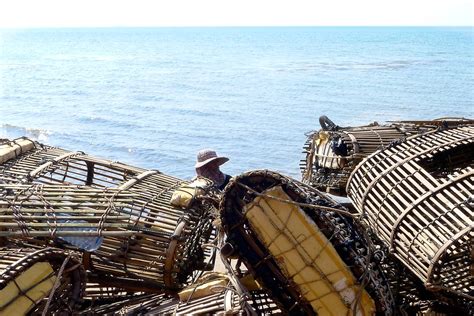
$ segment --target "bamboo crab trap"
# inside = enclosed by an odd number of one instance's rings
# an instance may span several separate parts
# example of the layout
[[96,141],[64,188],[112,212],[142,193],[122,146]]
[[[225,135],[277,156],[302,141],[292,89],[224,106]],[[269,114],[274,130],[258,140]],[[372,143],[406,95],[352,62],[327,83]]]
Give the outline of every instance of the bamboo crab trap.
[[23,138],[0,144],[0,236],[11,239],[17,238],[41,245],[53,240],[57,244],[83,251],[84,267],[92,271],[96,281],[106,286],[135,290],[143,289],[149,292],[178,291],[196,270],[210,269],[206,261],[211,254],[200,247],[210,238],[212,231],[211,219],[208,205],[196,203],[189,210],[170,205],[171,194],[183,181],[154,170],[146,170],[90,156],[80,152],[72,152],[44,145]]
[[259,283],[266,288],[270,296],[285,313],[344,315],[351,313],[370,315],[376,312],[382,312],[388,315],[394,313],[394,304],[390,288],[378,264],[378,260],[364,231],[353,219],[350,213],[315,189],[295,180],[267,170],[247,172],[233,179],[225,190],[220,209],[223,226],[227,235],[227,254],[239,257]]
[[473,242],[474,144],[474,125],[449,129],[441,129],[410,137],[403,142],[396,144],[374,154],[356,167],[349,180],[347,188],[349,196],[362,217],[396,257],[422,281],[428,290],[448,296],[454,296],[472,303],[474,298],[473,275]]
[[357,127],[339,127],[326,117],[320,117],[321,130],[309,133],[304,148],[305,159],[301,161],[300,166],[303,182],[322,190],[333,194],[345,196],[347,181],[351,173],[358,163],[374,152],[404,138],[436,129],[440,126],[453,127],[474,122],[468,119],[444,118],[431,121],[399,121],[384,125],[380,125],[376,122],[369,125]]
[[85,284],[85,272],[78,258],[75,254],[58,249],[50,248],[37,249],[19,248],[0,248],[0,315],[23,315],[27,313],[47,315],[61,313],[72,314],[83,295]]

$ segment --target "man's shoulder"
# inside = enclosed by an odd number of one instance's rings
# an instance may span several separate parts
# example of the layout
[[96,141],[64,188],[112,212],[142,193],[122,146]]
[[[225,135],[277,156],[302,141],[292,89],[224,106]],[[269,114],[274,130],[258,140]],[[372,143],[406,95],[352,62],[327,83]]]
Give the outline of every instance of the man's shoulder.
[[220,187],[221,190],[227,185],[232,177],[233,176],[227,175],[229,174],[224,174],[225,177],[224,180],[223,184]]

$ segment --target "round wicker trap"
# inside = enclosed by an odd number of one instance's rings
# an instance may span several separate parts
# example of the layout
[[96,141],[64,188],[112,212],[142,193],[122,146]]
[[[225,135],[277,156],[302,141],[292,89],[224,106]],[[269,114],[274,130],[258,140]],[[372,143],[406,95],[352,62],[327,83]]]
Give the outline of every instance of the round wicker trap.
[[405,264],[425,285],[428,290],[469,301],[474,300],[473,274],[472,276],[474,224],[473,200],[474,188],[474,125],[447,129],[441,129],[408,138],[407,140],[374,154],[357,166],[348,183],[348,193],[355,206],[376,234],[384,241],[392,254]]

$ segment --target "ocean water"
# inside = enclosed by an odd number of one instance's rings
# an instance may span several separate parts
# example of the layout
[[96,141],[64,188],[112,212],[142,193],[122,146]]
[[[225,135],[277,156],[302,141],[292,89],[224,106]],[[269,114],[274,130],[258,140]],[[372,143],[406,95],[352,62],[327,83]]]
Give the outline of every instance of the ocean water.
[[319,128],[318,117],[325,114],[340,126],[400,119],[429,119],[448,116],[474,117],[474,28],[416,28],[284,27],[278,28],[137,28],[0,30],[0,138],[30,137],[44,143],[161,171],[182,178],[191,178],[194,174],[195,153],[202,148],[210,147],[232,159],[221,169],[230,174],[238,174],[251,169],[269,168],[300,179],[299,166],[306,132]]

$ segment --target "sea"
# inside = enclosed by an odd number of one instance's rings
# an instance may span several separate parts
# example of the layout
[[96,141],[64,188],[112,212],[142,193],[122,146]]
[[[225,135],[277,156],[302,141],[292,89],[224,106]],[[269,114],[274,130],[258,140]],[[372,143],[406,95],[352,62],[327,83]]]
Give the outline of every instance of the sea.
[[238,27],[208,28],[88,28],[0,29],[0,138],[28,137],[43,143],[149,169],[156,169],[166,174],[185,179],[193,177],[197,150],[210,147],[231,160],[221,167],[228,174],[237,175],[249,170],[269,169],[300,179],[299,161],[304,158],[303,149],[307,133],[320,128],[318,118],[324,114],[339,126],[352,126],[392,120],[423,120],[444,117],[474,117],[474,29],[469,27]]

